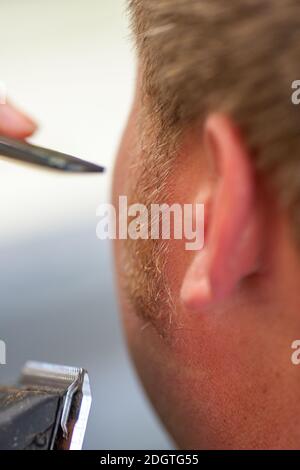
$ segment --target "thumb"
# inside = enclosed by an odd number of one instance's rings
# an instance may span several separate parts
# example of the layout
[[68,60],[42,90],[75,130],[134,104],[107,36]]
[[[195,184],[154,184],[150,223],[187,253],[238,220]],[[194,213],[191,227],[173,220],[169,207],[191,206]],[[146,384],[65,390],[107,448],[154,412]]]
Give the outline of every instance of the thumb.
[[8,103],[0,104],[0,135],[4,135],[10,137],[22,139],[31,135],[36,129],[36,124],[28,117],[14,107]]

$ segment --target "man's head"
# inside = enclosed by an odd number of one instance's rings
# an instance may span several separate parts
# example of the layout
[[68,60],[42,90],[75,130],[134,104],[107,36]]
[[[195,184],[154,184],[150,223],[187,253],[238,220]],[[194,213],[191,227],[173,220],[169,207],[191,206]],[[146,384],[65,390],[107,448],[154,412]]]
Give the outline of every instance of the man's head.
[[291,362],[291,343],[300,335],[300,296],[298,290],[300,275],[300,155],[300,108],[292,103],[292,83],[300,77],[300,6],[298,0],[232,0],[228,5],[222,0],[131,0],[130,8],[138,53],[139,69],[135,102],[121,146],[114,181],[114,202],[120,194],[127,195],[130,203],[150,204],[205,204],[205,242],[202,250],[186,251],[185,240],[175,239],[120,240],[116,242],[117,270],[129,346],[144,384],[163,421],[180,447],[205,448],[255,448],[300,446],[300,407],[298,397],[300,371]]

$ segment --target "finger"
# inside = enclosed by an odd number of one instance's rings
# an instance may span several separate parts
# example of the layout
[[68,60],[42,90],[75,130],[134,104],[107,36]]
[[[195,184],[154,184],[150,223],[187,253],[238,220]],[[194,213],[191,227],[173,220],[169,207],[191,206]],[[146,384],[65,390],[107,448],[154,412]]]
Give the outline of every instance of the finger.
[[0,134],[11,137],[21,139],[30,136],[36,129],[36,124],[28,117],[11,105],[12,104],[7,103],[5,104],[0,104]]

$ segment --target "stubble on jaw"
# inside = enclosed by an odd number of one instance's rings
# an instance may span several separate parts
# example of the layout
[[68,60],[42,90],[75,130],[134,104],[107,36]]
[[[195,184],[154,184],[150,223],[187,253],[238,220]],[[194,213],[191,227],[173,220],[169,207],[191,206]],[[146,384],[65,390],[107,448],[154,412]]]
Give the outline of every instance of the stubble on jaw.
[[[143,322],[145,327],[151,323],[161,336],[165,336],[175,318],[175,309],[166,275],[166,265],[169,248],[169,240],[151,239],[151,225],[148,226],[148,240],[141,239],[133,240],[129,238],[122,241],[123,245],[121,252],[122,273],[121,278],[122,287],[126,295],[127,300],[132,307],[134,311]],[[155,114],[150,116],[142,109],[138,114],[135,126],[135,137],[132,144],[132,154],[129,172],[130,178],[127,189],[128,205],[137,203],[145,205],[150,213],[150,204],[162,204],[171,197],[170,181],[172,177],[172,172],[176,151],[176,144],[172,145],[167,138],[168,134],[159,121],[155,119]]]

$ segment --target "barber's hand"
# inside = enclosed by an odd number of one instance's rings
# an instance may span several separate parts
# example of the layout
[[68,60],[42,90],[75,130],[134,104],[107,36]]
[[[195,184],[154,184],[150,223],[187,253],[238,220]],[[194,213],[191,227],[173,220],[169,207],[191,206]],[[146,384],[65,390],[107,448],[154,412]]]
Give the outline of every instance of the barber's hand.
[[0,104],[0,135],[11,137],[19,139],[23,139],[31,135],[36,129],[36,124],[28,117],[11,105],[11,104],[8,103],[4,104]]

